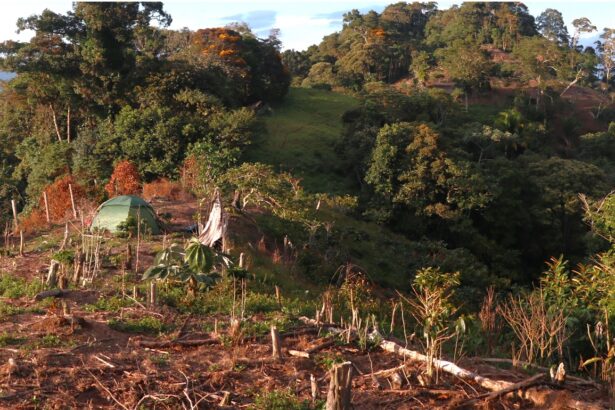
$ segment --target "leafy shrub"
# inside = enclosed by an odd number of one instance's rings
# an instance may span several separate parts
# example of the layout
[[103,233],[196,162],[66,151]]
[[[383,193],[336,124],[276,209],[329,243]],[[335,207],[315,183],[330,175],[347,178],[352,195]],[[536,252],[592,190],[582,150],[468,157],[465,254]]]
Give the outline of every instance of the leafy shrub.
[[123,332],[132,333],[143,333],[155,335],[159,334],[165,331],[170,330],[170,326],[165,325],[160,319],[153,317],[144,317],[139,319],[111,319],[108,324],[112,329]]
[[39,281],[35,280],[28,282],[25,279],[6,274],[2,274],[0,277],[0,296],[8,298],[18,298],[26,296],[33,296],[42,290],[43,286]]
[[297,397],[289,390],[280,390],[276,391],[259,393],[256,397],[254,403],[250,408],[256,410],[309,410],[313,408],[307,400],[301,400]]
[[19,345],[23,343],[25,339],[24,338],[16,337],[5,332],[1,334],[0,335],[0,347],[3,347],[13,345]]
[[40,340],[35,343],[36,348],[52,348],[61,346],[63,343],[59,336],[51,334],[47,334],[49,335],[44,335]]
[[124,299],[117,296],[113,296],[108,298],[101,297],[93,304],[89,304],[84,307],[85,310],[91,312],[99,311],[116,312],[120,310],[121,308],[126,307],[133,305],[133,301],[129,299]]
[[14,316],[12,315],[20,314],[24,312],[24,309],[9,303],[0,302],[0,318],[3,318],[7,316]]

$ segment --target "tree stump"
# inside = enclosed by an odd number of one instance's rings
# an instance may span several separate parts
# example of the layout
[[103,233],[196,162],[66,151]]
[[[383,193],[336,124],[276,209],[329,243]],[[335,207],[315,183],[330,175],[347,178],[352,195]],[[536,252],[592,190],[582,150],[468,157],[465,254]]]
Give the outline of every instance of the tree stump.
[[330,371],[330,383],[327,397],[326,410],[349,410],[351,407],[351,390],[353,367],[351,362],[348,361],[343,363],[335,365]]
[[311,392],[312,402],[316,402],[316,400],[318,400],[319,389],[318,388],[318,383],[314,374],[310,374],[310,378]]
[[276,326],[272,324],[271,328],[272,350],[272,356],[274,360],[281,361],[283,358],[281,349],[281,345],[280,336]]
[[52,259],[50,263],[49,269],[46,280],[46,285],[51,288],[52,288],[56,287],[57,283],[57,277],[60,264],[58,261]]

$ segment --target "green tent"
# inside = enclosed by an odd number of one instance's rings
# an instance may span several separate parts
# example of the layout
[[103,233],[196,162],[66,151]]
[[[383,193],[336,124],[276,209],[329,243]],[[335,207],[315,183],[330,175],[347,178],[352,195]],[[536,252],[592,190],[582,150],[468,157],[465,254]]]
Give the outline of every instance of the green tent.
[[124,222],[130,217],[133,217],[135,221],[141,220],[142,226],[145,226],[153,234],[160,234],[160,230],[154,210],[147,202],[138,197],[130,195],[121,195],[108,200],[100,205],[91,224],[91,229],[107,230],[111,232],[117,232],[119,225]]

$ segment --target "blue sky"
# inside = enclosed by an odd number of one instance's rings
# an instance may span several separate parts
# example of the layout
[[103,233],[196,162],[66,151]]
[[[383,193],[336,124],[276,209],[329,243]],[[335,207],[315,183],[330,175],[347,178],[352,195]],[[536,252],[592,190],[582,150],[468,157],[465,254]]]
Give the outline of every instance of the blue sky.
[[[322,37],[341,28],[341,19],[343,13],[354,8],[364,11],[373,10],[380,11],[388,4],[396,2],[395,0],[385,1],[374,0],[296,1],[271,0],[267,1],[248,0],[199,1],[189,0],[164,1],[165,9],[174,17],[171,28],[178,29],[184,27],[195,29],[208,27],[223,26],[234,21],[243,21],[248,23],[258,35],[265,36],[271,28],[280,28],[284,48],[305,49],[310,45],[320,42]],[[605,27],[615,27],[615,1],[571,1],[530,1],[524,2],[535,17],[547,8],[555,8],[562,12],[566,23],[570,26],[571,20],[582,16],[587,17],[601,30]],[[71,9],[72,0],[57,0],[37,1],[27,0],[18,2],[9,0],[3,3],[3,11],[0,17],[0,40],[15,39],[27,40],[32,33],[15,34],[15,23],[17,18],[40,13],[45,7],[57,12],[65,12]],[[461,2],[447,1],[439,1],[439,8],[444,9]],[[595,32],[592,37],[581,42],[587,45],[591,44],[596,36]]]

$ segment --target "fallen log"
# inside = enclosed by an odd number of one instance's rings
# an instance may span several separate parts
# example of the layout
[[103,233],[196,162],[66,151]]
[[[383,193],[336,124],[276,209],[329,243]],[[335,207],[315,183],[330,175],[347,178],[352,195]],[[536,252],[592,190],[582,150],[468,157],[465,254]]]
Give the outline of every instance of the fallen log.
[[289,349],[288,352],[289,355],[296,357],[300,357],[310,359],[311,357],[310,353],[303,351],[301,351]]
[[[517,392],[516,384],[508,381],[490,379],[468,370],[461,368],[454,363],[439,359],[434,359],[434,367],[438,369],[458,377],[462,379],[472,381],[477,384],[486,389],[498,392],[502,390],[510,389]],[[541,391],[528,389],[518,396],[531,402],[538,406],[542,406],[547,402],[554,402],[557,400],[558,405],[575,409],[598,410],[605,409],[602,406],[573,399],[564,396],[555,391]],[[383,339],[379,346],[384,350],[404,357],[416,361],[425,362],[429,360],[426,356],[418,352],[407,349],[393,342]]]
[[215,344],[220,343],[220,340],[216,338],[210,338],[208,339],[204,339],[186,340],[182,339],[178,340],[161,341],[143,340],[139,340],[135,341],[136,345],[141,347],[156,348],[166,348],[174,346],[180,346],[191,347],[205,345]]
[[533,376],[527,379],[500,390],[492,392],[479,395],[472,398],[456,405],[454,408],[462,408],[468,406],[472,406],[484,400],[489,401],[513,392],[533,386],[537,385],[542,383],[546,375],[542,373]]
[[51,297],[61,297],[64,295],[64,291],[60,289],[51,289],[53,290],[44,291],[37,294],[34,298],[35,301],[40,301],[46,298]]
[[384,377],[389,375],[390,374],[400,371],[406,368],[407,364],[405,363],[401,365],[393,368],[386,369],[371,373],[367,373],[361,376],[362,377],[373,377],[380,376]]
[[[488,363],[503,363],[510,364],[514,367],[525,366],[529,367],[546,372],[550,371],[548,368],[524,361],[513,361],[512,359],[500,358],[487,358],[475,357],[470,360],[477,360],[482,361]],[[581,384],[589,385],[593,386],[597,388],[601,388],[600,384],[594,381],[579,377],[574,376],[567,374],[566,377],[567,383],[571,381]]]
[[[484,388],[495,392],[513,387],[515,383],[503,380],[494,380],[462,368],[451,362],[439,359],[434,359],[433,362],[434,367],[440,370],[453,375],[461,379],[474,382]],[[573,399],[552,390],[543,391],[531,389],[527,389],[519,397],[531,401],[537,406],[541,406],[548,402],[553,402],[557,400],[558,405],[570,407],[574,409],[601,410],[606,407]],[[373,340],[380,340],[379,347],[384,350],[412,360],[425,363],[429,360],[427,356],[415,351],[405,348],[398,344],[389,340],[384,339],[376,330],[370,335]],[[304,317],[299,318],[302,322],[316,326],[322,326],[317,321]],[[344,331],[343,329],[331,327],[330,330],[334,332],[340,333]]]

